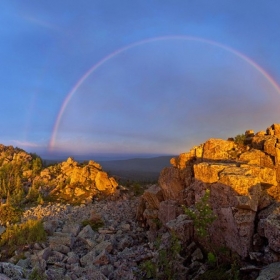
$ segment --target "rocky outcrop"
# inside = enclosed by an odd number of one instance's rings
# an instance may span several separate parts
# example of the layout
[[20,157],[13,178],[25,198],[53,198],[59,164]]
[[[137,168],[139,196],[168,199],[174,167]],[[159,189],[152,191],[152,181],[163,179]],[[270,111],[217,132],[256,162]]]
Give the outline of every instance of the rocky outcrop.
[[[203,196],[206,190],[210,190],[209,202],[216,218],[208,230],[208,241],[213,246],[219,247],[223,246],[238,254],[242,259],[258,255],[258,261],[264,263],[280,261],[280,246],[279,242],[280,226],[280,212],[276,206],[280,201],[280,124],[273,124],[264,132],[255,133],[251,130],[246,131],[243,145],[237,144],[233,140],[211,139],[202,144],[191,149],[188,153],[184,153],[171,160],[172,166],[164,169],[160,175],[157,188],[162,190],[164,200],[157,204],[151,203],[147,196],[143,195],[142,211],[147,213],[152,209],[155,216],[151,217],[146,215],[146,224],[151,224],[149,220],[158,218],[169,230],[177,231],[179,237],[186,223],[187,228],[186,236],[190,236],[190,222],[179,223],[177,220],[182,212],[178,211],[178,207],[182,204],[192,208]],[[203,245],[207,246],[198,236],[194,227],[194,238],[201,241]],[[174,221],[167,219],[168,215],[172,217]],[[155,230],[151,226],[150,231]],[[186,238],[189,242],[191,238]]]
[[74,203],[83,203],[90,202],[95,196],[104,195],[110,195],[115,193],[118,184],[113,177],[109,177],[107,173],[103,171],[101,165],[91,160],[86,164],[80,164],[69,157],[66,161],[42,170],[40,175],[34,179],[41,184],[41,191],[49,195],[59,201]]
[[[8,195],[13,196],[19,193],[20,187],[28,201],[34,199],[34,192],[43,199],[46,197],[48,199],[74,203],[83,203],[90,202],[93,197],[114,194],[118,185],[115,179],[111,177],[102,169],[101,165],[91,160],[87,163],[79,163],[70,157],[64,162],[55,164],[43,169],[43,161],[37,154],[30,154],[19,148],[15,148],[11,146],[5,146],[0,144],[0,163],[1,175],[0,186],[1,192],[0,201],[5,201]],[[33,197],[27,195],[31,192],[33,193]],[[9,185],[9,190],[6,189]]]

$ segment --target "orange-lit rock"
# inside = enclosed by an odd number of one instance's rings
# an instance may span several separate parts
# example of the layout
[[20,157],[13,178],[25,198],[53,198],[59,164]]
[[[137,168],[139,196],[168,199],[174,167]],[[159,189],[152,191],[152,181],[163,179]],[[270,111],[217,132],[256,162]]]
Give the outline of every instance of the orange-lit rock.
[[213,138],[206,141],[203,148],[203,160],[226,160],[230,158],[228,152],[234,148],[235,147],[235,143],[234,142],[220,139],[213,139]]
[[195,164],[194,167],[194,175],[196,179],[201,181],[205,183],[213,183],[218,181],[219,179],[219,173],[228,166],[226,165],[217,163],[213,163],[213,164],[206,162],[202,162],[204,163]]

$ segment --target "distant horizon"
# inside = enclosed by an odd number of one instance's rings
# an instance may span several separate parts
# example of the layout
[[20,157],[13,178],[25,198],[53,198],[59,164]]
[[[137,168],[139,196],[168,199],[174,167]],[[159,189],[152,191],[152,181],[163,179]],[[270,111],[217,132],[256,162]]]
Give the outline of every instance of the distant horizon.
[[65,153],[53,154],[48,153],[44,154],[44,153],[41,154],[36,152],[36,154],[40,156],[43,160],[53,160],[58,161],[62,160],[63,161],[70,157],[77,161],[85,161],[89,160],[98,161],[110,161],[119,160],[140,159],[144,159],[162,157],[169,157],[178,156],[175,154],[162,154],[154,153],[156,154],[146,153],[131,153],[127,154],[119,153],[108,153],[90,154],[92,153],[86,154],[73,154],[69,153],[69,154]]

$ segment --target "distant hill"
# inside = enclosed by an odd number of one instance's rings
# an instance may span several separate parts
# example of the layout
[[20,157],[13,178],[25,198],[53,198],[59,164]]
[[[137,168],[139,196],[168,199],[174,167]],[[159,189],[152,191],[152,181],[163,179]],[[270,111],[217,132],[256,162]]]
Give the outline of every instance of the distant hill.
[[171,156],[162,156],[150,158],[138,158],[123,160],[99,161],[103,169],[110,173],[111,176],[115,176],[120,177],[122,181],[129,180],[145,182],[150,182],[157,181],[161,170],[165,167],[170,166],[170,159],[175,156],[169,155]]

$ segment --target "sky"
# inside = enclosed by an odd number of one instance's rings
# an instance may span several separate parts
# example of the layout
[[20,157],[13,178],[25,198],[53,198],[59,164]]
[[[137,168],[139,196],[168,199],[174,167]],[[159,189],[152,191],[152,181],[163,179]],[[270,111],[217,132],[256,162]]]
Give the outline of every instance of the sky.
[[228,0],[179,0],[175,1],[157,0],[123,0],[119,1],[99,0],[47,0],[2,0],[0,4],[0,78],[0,96],[1,100],[0,121],[0,143],[19,147],[29,152],[34,152],[46,158],[62,155],[88,155],[113,158],[183,153],[211,138],[228,138],[252,129],[256,132],[265,129],[273,123],[280,123],[280,30],[280,1],[248,0],[244,1]]

